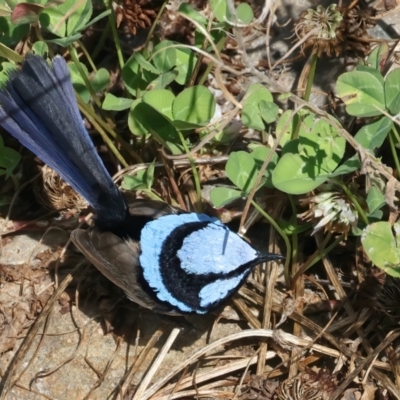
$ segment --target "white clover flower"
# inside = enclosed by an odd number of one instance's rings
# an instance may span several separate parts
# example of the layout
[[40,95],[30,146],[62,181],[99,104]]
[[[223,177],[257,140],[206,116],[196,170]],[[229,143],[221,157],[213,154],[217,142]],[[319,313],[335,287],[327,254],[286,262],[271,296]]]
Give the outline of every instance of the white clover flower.
[[333,191],[331,185],[324,185],[319,188],[322,189],[330,189],[329,191],[325,191],[304,199],[299,200],[302,205],[309,205],[309,210],[297,216],[305,220],[314,222],[314,228],[312,235],[324,227],[325,231],[344,233],[346,237],[351,228],[357,226],[358,220],[358,213],[355,207],[345,195],[345,194],[337,190]]

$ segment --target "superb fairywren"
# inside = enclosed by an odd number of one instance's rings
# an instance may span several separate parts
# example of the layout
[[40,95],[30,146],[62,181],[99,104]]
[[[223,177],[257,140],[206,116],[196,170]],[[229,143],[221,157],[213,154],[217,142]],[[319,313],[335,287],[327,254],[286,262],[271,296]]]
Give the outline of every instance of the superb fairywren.
[[239,236],[231,231],[217,219],[203,214],[188,213],[160,202],[148,200],[135,200],[129,204],[113,182],[96,151],[85,127],[78,109],[66,62],[62,57],[55,57],[51,67],[39,56],[28,55],[20,71],[11,73],[8,82],[0,91],[0,125],[53,169],[93,206],[96,216],[94,226],[86,230],[74,230],[71,235],[72,241],[93,264],[110,280],[124,290],[128,298],[142,306],[162,313],[174,315],[193,312],[202,314],[216,308],[242,284],[254,266],[262,262],[282,258],[278,255],[258,252]]

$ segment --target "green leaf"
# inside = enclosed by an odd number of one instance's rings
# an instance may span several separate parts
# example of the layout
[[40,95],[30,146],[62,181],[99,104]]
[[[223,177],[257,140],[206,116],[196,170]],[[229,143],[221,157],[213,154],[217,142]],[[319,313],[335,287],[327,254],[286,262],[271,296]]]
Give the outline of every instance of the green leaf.
[[34,23],[38,21],[40,12],[44,9],[43,5],[31,3],[18,3],[12,11],[11,18],[11,22],[15,25],[29,24]]
[[261,113],[260,109],[251,104],[248,104],[243,107],[241,116],[243,125],[244,125],[250,128],[255,129],[259,131],[264,131],[265,127]]
[[258,107],[258,104],[263,100],[267,102],[273,102],[273,98],[271,92],[263,85],[258,83],[250,86],[243,99],[243,106],[247,105],[248,104]]
[[365,252],[370,259],[375,265],[383,270],[388,274],[392,276],[399,277],[400,275],[400,249],[398,248],[400,228],[399,224],[395,223],[393,227],[394,233],[392,232],[392,228],[389,222],[381,221],[368,225],[364,230],[361,237],[361,241]]
[[145,174],[147,189],[149,189],[150,190],[153,185],[154,181],[155,164],[155,160],[152,161],[146,171],[146,176]]
[[[263,145],[255,144],[250,144],[249,147],[252,151],[250,154],[256,162],[257,169],[260,170],[264,162],[270,154],[271,149]],[[269,162],[266,170],[263,175],[266,179],[264,185],[268,187],[273,188],[272,179],[272,173],[275,168],[278,161],[278,156],[275,152],[271,158],[270,162]]]
[[[150,62],[145,59],[142,54],[138,53],[134,53],[132,57],[136,60],[136,61],[143,69],[148,71],[156,75],[160,73],[157,68],[153,66]],[[163,72],[165,71],[160,71]]]
[[354,138],[356,141],[366,149],[373,151],[376,149],[381,147],[388,134],[393,127],[393,123],[388,117],[384,116],[377,120],[360,128]]
[[281,218],[279,220],[279,225],[287,235],[299,234],[308,230],[308,229],[312,228],[312,223],[308,223],[300,225],[297,225],[296,221],[289,222],[284,220],[285,219]]
[[397,115],[400,111],[400,69],[395,69],[388,74],[385,81],[385,94],[386,106],[389,111],[392,115]]
[[[0,34],[0,57],[2,57],[14,63],[21,63],[24,59],[24,57],[23,57],[19,54],[2,43],[1,36]],[[1,17],[0,19],[0,33],[1,31]]]
[[[92,2],[89,0],[81,0],[78,2],[75,0],[67,0],[62,4],[44,9],[40,14],[39,20],[42,27],[62,38],[72,36],[78,33],[83,29],[90,19],[92,14]],[[64,18],[68,15],[67,19]]]
[[0,167],[5,169],[4,173],[8,176],[7,177],[11,174],[20,161],[21,157],[19,153],[13,149],[8,147],[3,147],[5,146],[1,145],[0,150]]
[[266,102],[265,100],[261,100],[259,103],[259,108],[260,114],[263,120],[268,124],[270,124],[276,121],[279,112],[279,108],[275,103],[271,102]]
[[324,120],[317,118],[315,114],[311,113],[303,119],[299,134],[299,144],[298,151],[299,155],[315,166],[315,174],[318,175],[332,172],[339,164],[344,154],[346,142],[329,123]]
[[225,0],[210,0],[210,2],[211,8],[217,20],[221,22],[225,22],[230,19],[226,17],[229,15],[228,14],[228,10],[227,1]]
[[[99,14],[94,18],[89,21],[86,25],[81,28],[82,31],[85,30],[103,18],[104,18],[112,13],[112,9],[108,9]],[[65,0],[56,0],[62,2]]]
[[191,77],[194,70],[197,59],[196,55],[190,49],[182,48],[178,49],[177,47],[176,52],[177,56],[175,69],[178,73],[176,80],[177,83],[181,85],[185,85]]
[[133,101],[134,100],[125,98],[117,97],[110,93],[107,93],[102,105],[103,110],[120,111],[125,110],[131,107]]
[[57,38],[49,40],[46,40],[47,43],[52,43],[62,47],[66,47],[78,40],[82,37],[82,34],[78,33],[77,34],[63,38]]
[[138,91],[145,91],[147,87],[160,73],[154,74],[147,71],[141,71],[140,65],[136,56],[132,55],[125,64],[122,70],[122,78],[125,85],[130,94],[137,97]]
[[136,99],[131,105],[128,117],[128,125],[130,132],[136,136],[146,136],[151,133],[147,124],[147,121],[151,113],[156,111],[146,104],[146,106],[151,109],[150,113],[147,109],[148,116],[147,114],[142,112],[145,111],[142,106],[143,104],[142,99]]
[[356,71],[366,72],[371,74],[377,79],[378,79],[381,84],[384,85],[384,79],[381,73],[375,69],[371,67],[361,64],[355,68],[355,72]]
[[233,202],[234,201],[243,197],[243,193],[237,190],[233,189],[220,187],[216,187],[211,190],[210,194],[210,198],[213,205],[217,208],[223,207]]
[[389,54],[389,47],[387,43],[383,42],[371,52],[367,58],[367,65],[377,70],[377,71],[381,71],[381,70],[383,66],[386,61]]
[[248,24],[253,20],[254,16],[252,9],[247,3],[240,3],[237,8],[236,11],[237,17],[239,21],[243,24]]
[[150,82],[146,90],[150,91],[153,90],[163,89],[167,86],[172,82],[177,79],[178,73],[178,71],[174,70],[172,71],[166,72],[158,76],[157,78]]
[[172,109],[173,111],[174,120],[178,120],[196,124],[207,122],[211,120],[214,114],[216,105],[213,95],[205,86],[193,86],[182,91],[174,100]]
[[1,65],[2,69],[0,73],[0,87],[2,87],[6,85],[9,80],[10,73],[14,72],[16,70],[16,66],[9,62],[5,61],[1,63]]
[[357,154],[352,157],[348,159],[339,166],[334,172],[329,174],[329,178],[348,174],[357,170],[360,169],[361,165],[358,158]]
[[171,120],[173,119],[172,107],[173,101],[174,103],[175,98],[174,94],[170,91],[165,89],[158,90],[153,90],[146,93],[143,97],[143,101],[151,106],[167,117]]
[[[242,122],[245,126],[261,131],[265,129],[263,119],[266,121],[271,120],[271,116],[273,112],[272,106],[265,106],[266,103],[272,103],[273,99],[272,95],[268,89],[261,84],[252,84],[249,88],[243,100],[242,118]],[[260,103],[263,102],[263,106],[265,110],[260,108]],[[263,118],[263,113],[266,112],[265,118]]]
[[247,194],[249,193],[254,185],[257,178],[258,170],[254,158],[248,153],[244,151],[240,151],[236,152],[232,152],[230,155],[225,169],[228,177],[237,187]]
[[[69,63],[68,65],[71,76],[71,78],[74,88],[78,93],[81,97],[84,102],[88,103],[90,99],[90,93],[86,86],[86,84],[79,71],[74,63]],[[88,75],[88,71],[86,66],[82,63],[79,64],[86,75],[87,77]]]
[[369,214],[373,214],[383,206],[386,204],[385,197],[383,193],[377,187],[373,185],[369,190],[368,193],[366,201],[367,201],[369,212]]
[[338,79],[336,85],[337,92],[346,105],[346,111],[351,115],[361,117],[368,117],[381,115],[381,112],[377,108],[385,110],[384,88],[381,81],[372,74],[368,72],[360,71],[352,71],[354,72],[343,73]]
[[95,93],[101,92],[102,91],[107,88],[110,84],[110,75],[108,71],[104,68],[99,68],[96,72],[94,76],[91,81],[91,84]]
[[154,47],[153,52],[154,55],[152,61],[156,67],[158,71],[163,73],[169,71],[176,66],[177,60],[177,52],[176,48],[172,47],[167,47],[175,44],[170,41],[161,41],[158,45]]
[[178,11],[183,14],[196,21],[200,24],[204,26],[208,25],[208,19],[201,14],[196,10],[189,4],[185,2],[180,4],[179,9]]
[[183,121],[177,120],[173,120],[172,122],[173,126],[177,129],[181,131],[190,130],[192,130],[205,127],[208,123],[209,122],[198,123],[194,123]]
[[0,43],[1,43],[8,47],[14,47],[17,43],[28,35],[30,27],[29,24],[19,25],[18,26],[11,23],[10,18],[0,17]]
[[157,141],[160,137],[165,142],[169,141],[173,143],[179,141],[179,136],[175,128],[167,118],[151,106],[140,99],[133,101],[128,117],[128,125],[131,132],[135,135],[145,135],[152,134]]
[[126,175],[125,175],[121,185],[122,188],[126,190],[132,191],[144,189],[147,189],[146,176],[146,171],[144,168],[143,170],[137,171],[136,176]]
[[316,119],[315,115],[312,114],[303,119],[303,126],[300,130],[300,134],[299,139],[289,141],[284,147],[282,151],[282,156],[279,160],[272,174],[272,182],[275,187],[280,190],[290,194],[302,194],[314,189],[327,180],[330,175],[340,163],[343,157],[346,143],[344,138],[340,137],[338,133],[326,121]]
[[[297,154],[289,153],[285,153],[280,159],[272,174],[272,182],[274,187],[286,193],[293,194],[304,194],[314,189],[326,181],[327,177],[326,176],[319,176],[315,174],[314,165],[308,163]],[[285,147],[291,143],[289,142]]]
[[0,17],[5,17],[10,18],[10,17],[12,10],[13,7],[11,7],[4,1],[6,0],[0,0]]
[[34,43],[32,47],[32,50],[34,53],[43,57],[48,53],[48,46],[46,42],[42,41],[38,41]]
[[276,138],[280,137],[282,135],[280,142],[280,145],[283,147],[287,142],[291,140],[292,135],[295,124],[295,120],[299,117],[292,115],[292,111],[290,110],[286,110],[280,117],[277,124],[276,129],[276,135],[275,133]]

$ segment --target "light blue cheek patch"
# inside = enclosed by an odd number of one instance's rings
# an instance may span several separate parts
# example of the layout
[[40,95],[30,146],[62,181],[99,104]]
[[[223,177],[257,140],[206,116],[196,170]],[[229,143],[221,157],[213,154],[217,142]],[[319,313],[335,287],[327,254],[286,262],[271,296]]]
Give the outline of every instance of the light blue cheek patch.
[[193,232],[184,239],[183,245],[177,254],[181,262],[181,267],[189,273],[200,274],[206,275],[212,273],[223,274],[233,271],[242,265],[257,259],[257,253],[248,243],[235,233],[231,231],[224,225],[218,221],[218,223],[209,224],[203,229]]
[[246,271],[239,275],[229,279],[219,279],[203,287],[199,293],[200,303],[201,306],[206,308],[226,297],[227,297],[231,290],[233,290],[241,283],[243,278],[249,273]]
[[165,301],[185,312],[190,312],[195,311],[171,295],[163,283],[160,268],[159,259],[163,244],[173,230],[178,227],[185,224],[195,222],[215,222],[221,224],[217,219],[203,214],[189,213],[190,214],[168,215],[147,223],[141,232],[141,248],[140,263],[143,269],[144,278],[150,286],[156,293],[159,300]]

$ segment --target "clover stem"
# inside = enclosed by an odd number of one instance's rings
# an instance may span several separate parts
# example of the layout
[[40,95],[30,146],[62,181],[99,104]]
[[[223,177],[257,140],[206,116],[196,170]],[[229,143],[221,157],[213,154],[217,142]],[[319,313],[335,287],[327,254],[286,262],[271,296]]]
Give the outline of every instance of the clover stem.
[[[304,100],[308,102],[311,94],[312,85],[313,85],[318,57],[317,53],[313,53],[311,57],[310,67],[305,91],[303,96]],[[300,128],[303,121],[303,117],[298,116],[295,129],[293,132],[292,139],[297,139],[299,135]]]
[[289,286],[290,281],[289,266],[291,259],[291,251],[292,253],[290,241],[287,235],[281,228],[275,220],[261,207],[252,199],[251,203],[258,212],[273,226],[283,239],[285,243],[286,247],[286,258],[284,268],[284,276],[286,284]]
[[[195,164],[192,156],[190,154],[189,157],[189,161],[192,169],[195,186],[197,198],[197,202],[195,206],[196,210],[196,212],[202,212],[203,207],[202,202],[201,188],[199,175]],[[185,139],[181,131],[177,130],[180,139],[183,147],[186,153],[190,152],[185,140]]]
[[396,134],[394,131],[395,127],[394,129],[393,127],[389,134],[389,138],[390,146],[392,154],[396,168],[398,173],[400,173],[400,165],[398,157],[396,150],[395,140]]
[[317,53],[312,54],[310,69],[308,76],[307,83],[304,95],[303,99],[308,102],[311,94],[311,91],[314,80],[316,69],[316,68],[318,57]]
[[121,72],[124,66],[124,59],[122,50],[117,30],[116,23],[115,15],[112,3],[112,1],[109,1],[109,6],[112,12],[110,13],[109,18],[110,25],[112,32],[112,34],[116,49],[118,59]]

